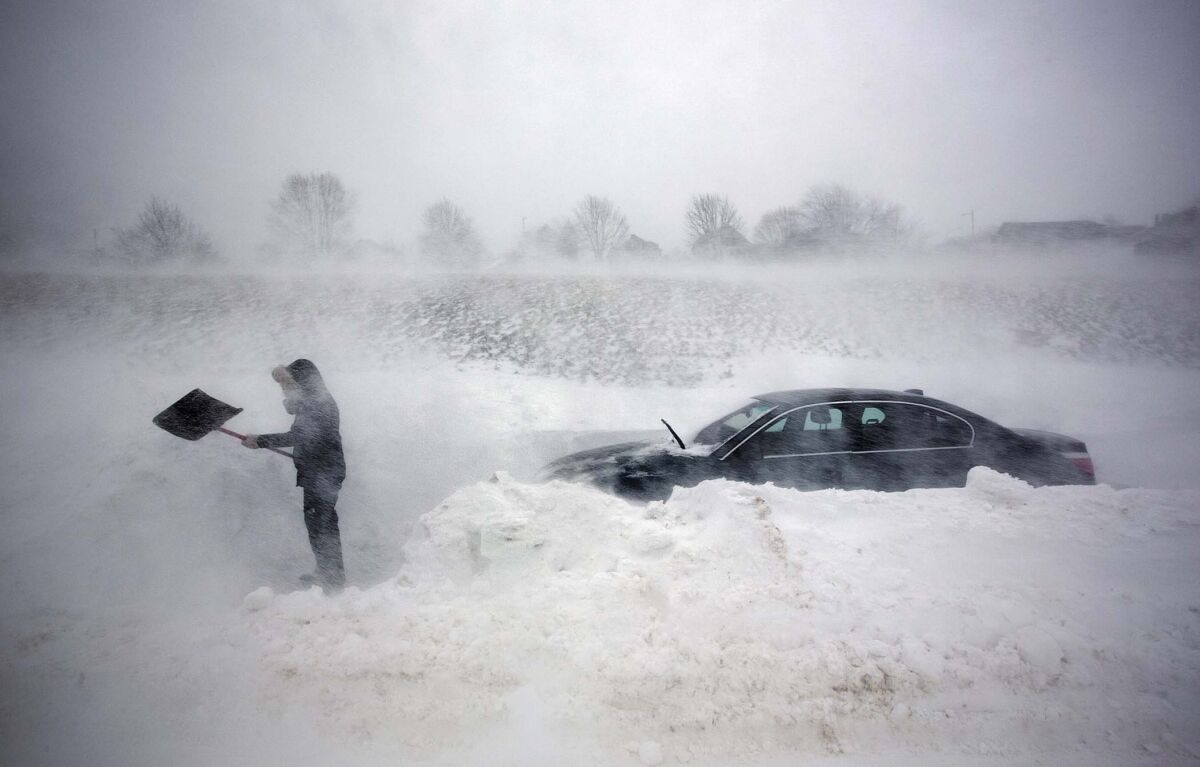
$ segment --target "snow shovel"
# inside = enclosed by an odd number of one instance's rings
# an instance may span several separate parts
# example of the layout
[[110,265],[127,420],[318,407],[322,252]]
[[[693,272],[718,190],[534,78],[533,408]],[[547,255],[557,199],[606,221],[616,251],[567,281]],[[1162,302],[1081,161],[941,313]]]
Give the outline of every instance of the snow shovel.
[[[153,423],[173,435],[194,442],[214,430],[241,440],[246,436],[223,427],[224,423],[242,411],[242,408],[234,407],[212,397],[199,389],[194,389],[153,418]],[[288,458],[293,458],[291,453],[275,448],[265,448]]]

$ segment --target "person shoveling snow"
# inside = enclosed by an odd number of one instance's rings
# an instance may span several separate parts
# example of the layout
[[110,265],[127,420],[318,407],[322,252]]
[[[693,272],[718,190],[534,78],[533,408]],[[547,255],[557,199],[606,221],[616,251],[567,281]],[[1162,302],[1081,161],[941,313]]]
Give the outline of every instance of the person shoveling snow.
[[296,484],[303,489],[303,512],[309,539],[316,561],[317,570],[312,576],[302,576],[302,581],[319,583],[326,592],[342,589],[345,579],[338,518],[335,506],[346,472],[340,434],[340,417],[337,404],[329,393],[315,364],[306,359],[297,359],[285,367],[276,367],[271,374],[283,390],[285,411],[296,416],[291,429],[287,432],[261,435],[247,434],[241,443],[251,449],[293,447],[293,458],[297,473]]
[[[242,411],[211,396],[196,388],[153,418],[155,425],[176,436],[193,442],[214,431],[238,438],[247,448],[265,448],[292,459],[297,471],[296,485],[303,489],[303,508],[306,527],[317,565],[316,573],[300,577],[303,583],[319,583],[326,592],[340,590],[345,580],[338,519],[335,506],[346,473],[340,435],[340,417],[338,407],[330,395],[316,366],[309,360],[299,359],[286,366],[275,367],[271,375],[283,388],[285,410],[296,417],[289,432],[261,435],[243,434],[224,428],[223,424]],[[294,447],[293,453],[284,452],[281,447]]]

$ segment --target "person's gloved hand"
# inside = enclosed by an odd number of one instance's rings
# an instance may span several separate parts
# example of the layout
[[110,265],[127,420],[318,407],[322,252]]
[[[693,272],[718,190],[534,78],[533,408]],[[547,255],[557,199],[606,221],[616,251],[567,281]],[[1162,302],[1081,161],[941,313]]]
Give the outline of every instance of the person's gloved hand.
[[258,443],[258,435],[252,434],[246,434],[242,440],[241,444],[245,447],[253,449],[256,449],[260,447]]

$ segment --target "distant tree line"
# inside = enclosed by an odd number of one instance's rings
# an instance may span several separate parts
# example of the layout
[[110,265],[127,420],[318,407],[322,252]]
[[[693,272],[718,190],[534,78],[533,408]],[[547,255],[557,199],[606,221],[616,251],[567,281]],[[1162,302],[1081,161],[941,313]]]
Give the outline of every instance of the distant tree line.
[[[916,227],[904,217],[901,206],[852,191],[840,185],[812,186],[795,205],[781,206],[764,214],[748,238],[746,224],[734,204],[725,196],[708,192],[692,197],[684,213],[684,231],[691,254],[700,258],[729,258],[749,260],[788,260],[823,251],[848,251],[902,245],[913,237]],[[663,256],[660,247],[631,233],[624,216],[608,198],[587,196],[577,206],[572,217],[545,224],[524,233],[515,254],[519,258],[537,257],[605,261],[625,259],[652,260]]]
[[[901,245],[915,230],[898,205],[833,184],[811,187],[797,202],[765,212],[748,236],[745,221],[727,196],[711,193],[694,195],[684,212],[684,231],[690,252],[698,258],[727,258],[751,260],[794,259],[818,251]],[[354,236],[355,196],[333,172],[292,173],[285,178],[267,216],[269,239],[260,249],[267,257],[299,264],[353,258],[365,248]],[[610,198],[589,194],[578,201],[569,215],[523,230],[516,247],[506,255],[511,260],[553,260],[605,262],[662,259],[660,246],[633,233],[625,215]],[[138,267],[169,263],[206,264],[218,256],[210,237],[174,203],[153,196],[133,225],[116,231],[112,246],[100,251],[128,265]],[[432,203],[423,213],[415,250],[423,262],[440,268],[467,269],[481,267],[488,255],[471,216],[456,202],[444,197]]]
[[742,219],[728,198],[710,193],[694,196],[685,214],[686,233],[693,253],[700,256],[774,259],[791,258],[818,251],[855,249],[902,244],[914,234],[915,227],[905,219],[899,205],[861,194],[839,185],[821,185],[810,188],[796,204],[772,209],[762,216],[752,232],[753,240],[747,237]]

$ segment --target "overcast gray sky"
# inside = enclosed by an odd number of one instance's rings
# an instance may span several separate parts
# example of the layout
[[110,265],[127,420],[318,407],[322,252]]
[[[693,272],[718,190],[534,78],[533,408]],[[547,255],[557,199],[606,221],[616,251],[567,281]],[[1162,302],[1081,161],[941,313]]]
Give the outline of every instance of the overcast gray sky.
[[1136,223],[1200,196],[1200,2],[703,2],[327,2],[56,2],[6,2],[0,12],[0,95],[3,105],[0,214],[35,217],[83,231],[127,225],[152,193],[177,201],[230,252],[248,251],[264,237],[268,203],[289,171],[334,170],[358,196],[357,234],[400,243],[414,236],[422,208],[443,195],[463,204],[494,251],[511,247],[522,227],[565,214],[587,192],[609,196],[627,213],[633,232],[671,248],[683,242],[683,211],[692,193],[711,191],[729,195],[751,225],[771,207],[794,202],[811,184],[834,181],[896,200],[937,237],[961,233],[973,207],[982,226],[1008,220],[1114,215]]

